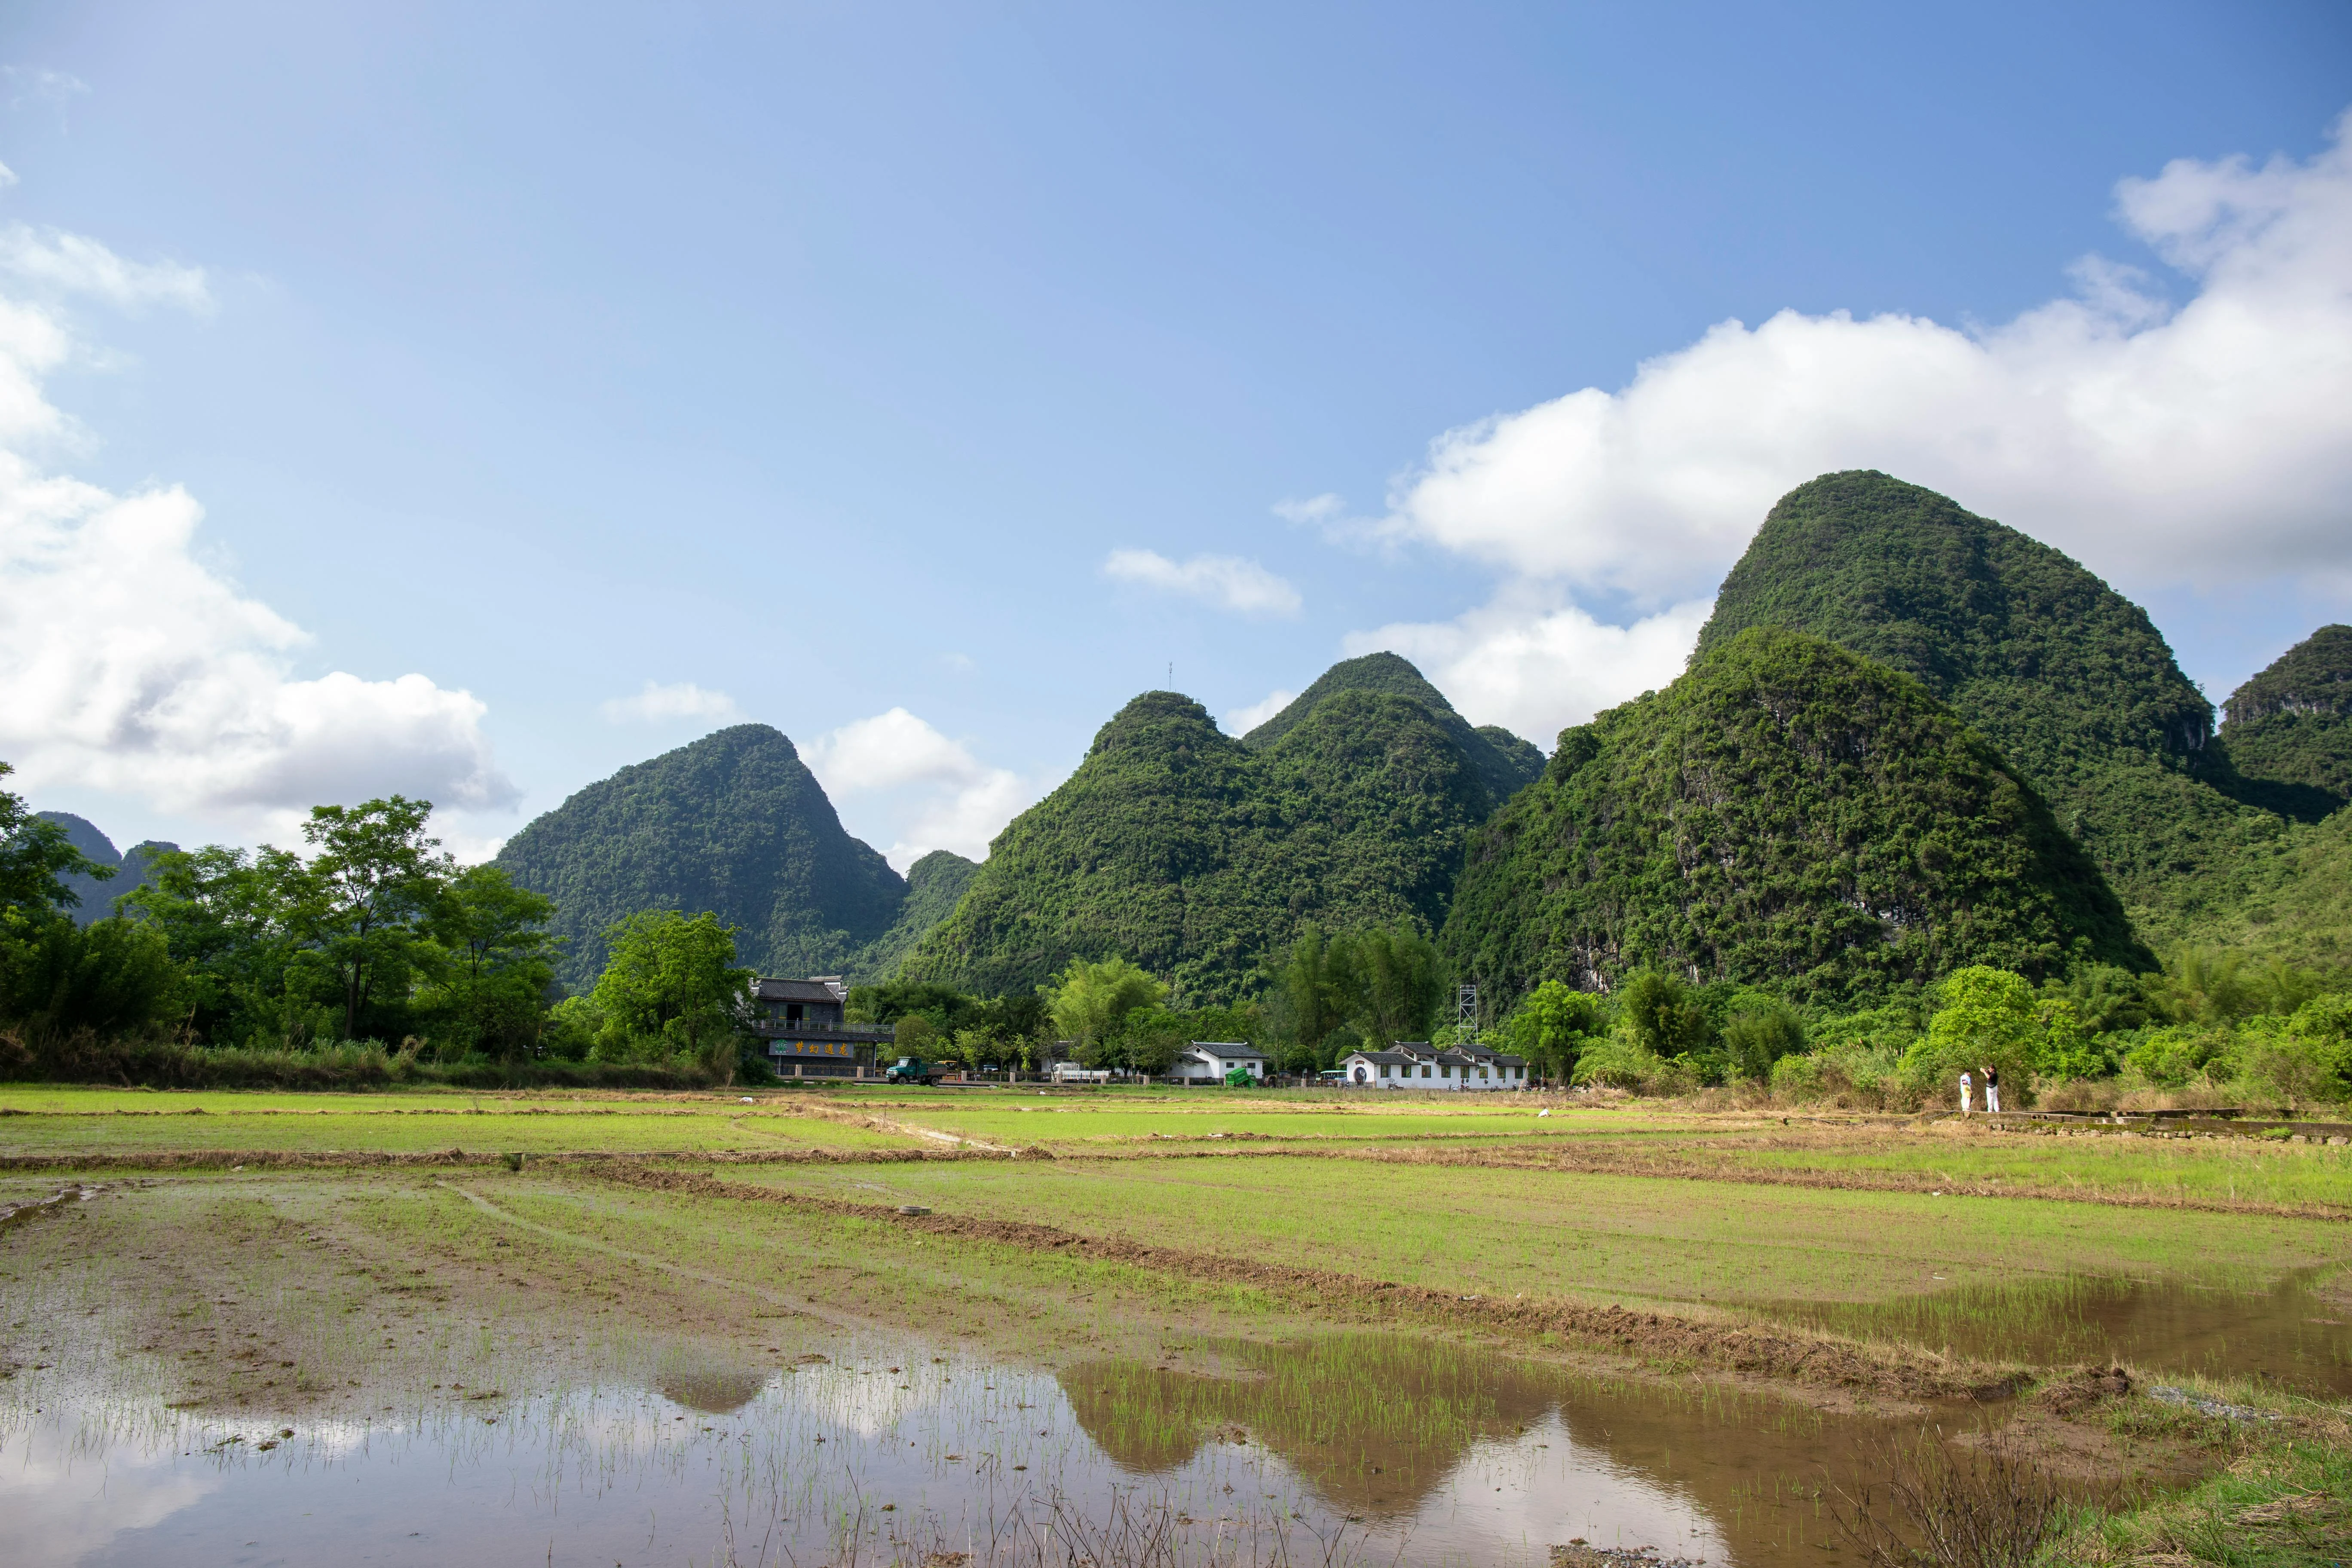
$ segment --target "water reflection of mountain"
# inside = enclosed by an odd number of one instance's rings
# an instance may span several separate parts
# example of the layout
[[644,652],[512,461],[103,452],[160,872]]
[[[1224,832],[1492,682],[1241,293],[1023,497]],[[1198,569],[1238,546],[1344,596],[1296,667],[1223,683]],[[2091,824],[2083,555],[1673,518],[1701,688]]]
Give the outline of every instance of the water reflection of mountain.
[[730,1415],[756,1398],[769,1382],[766,1373],[702,1365],[682,1365],[662,1369],[656,1379],[657,1391],[679,1405],[706,1415]]
[[[1816,1552],[1828,1526],[1814,1496],[1828,1475],[1849,1480],[1856,1464],[1918,1425],[1830,1418],[1776,1399],[1635,1385],[1605,1385],[1486,1352],[1398,1336],[1339,1335],[1289,1345],[1218,1344],[1216,1353],[1234,1374],[1213,1377],[1136,1363],[1097,1363],[1062,1373],[1062,1386],[1080,1426],[1122,1469],[1139,1474],[1169,1473],[1189,1462],[1205,1444],[1248,1436],[1278,1456],[1336,1511],[1396,1521],[1418,1513],[1478,1449],[1481,1465],[1522,1466],[1572,1489],[1588,1477],[1597,1502],[1628,1489],[1680,1500],[1713,1523],[1743,1567],[1788,1562]],[[1538,1440],[1568,1450],[1538,1451]]]
[[1520,1363],[1453,1345],[1390,1336],[1345,1335],[1280,1346],[1237,1342],[1216,1347],[1235,1374],[1212,1377],[1134,1363],[1100,1363],[1063,1372],[1061,1382],[1081,1427],[1122,1468],[1139,1474],[1171,1470],[1191,1459],[1203,1443],[1247,1434],[1280,1455],[1331,1503],[1346,1511],[1407,1512],[1418,1507],[1481,1437],[1508,1435],[1544,1416],[1559,1397],[1557,1379]]

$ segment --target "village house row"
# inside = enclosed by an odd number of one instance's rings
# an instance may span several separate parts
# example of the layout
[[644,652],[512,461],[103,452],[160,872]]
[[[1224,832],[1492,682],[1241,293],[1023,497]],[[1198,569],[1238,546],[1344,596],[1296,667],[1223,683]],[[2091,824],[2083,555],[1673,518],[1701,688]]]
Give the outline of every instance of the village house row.
[[[894,1026],[850,1024],[845,1018],[847,988],[839,975],[803,979],[759,977],[752,986],[752,1026],[776,1074],[785,1079],[872,1079],[881,1075],[880,1053],[897,1043]],[[1396,1042],[1388,1049],[1352,1052],[1329,1077],[1345,1086],[1462,1091],[1526,1089],[1528,1085],[1525,1059],[1470,1042],[1441,1047],[1423,1043]],[[1164,1076],[1177,1082],[1223,1083],[1236,1068],[1259,1080],[1268,1076],[1269,1059],[1254,1046],[1236,1042],[1191,1042]]]

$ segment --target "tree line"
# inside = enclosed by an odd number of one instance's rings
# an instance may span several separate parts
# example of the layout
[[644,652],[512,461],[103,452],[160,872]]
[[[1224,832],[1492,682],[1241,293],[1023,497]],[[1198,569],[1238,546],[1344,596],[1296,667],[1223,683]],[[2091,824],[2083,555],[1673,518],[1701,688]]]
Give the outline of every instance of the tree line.
[[[118,898],[113,917],[77,925],[68,876],[109,877],[16,795],[0,788],[0,1016],[18,1048],[76,1039],[166,1038],[194,1049],[322,1053],[362,1041],[404,1062],[456,1068],[468,1064],[722,1081],[768,1073],[744,1005],[751,972],[738,963],[733,931],[709,913],[644,910],[610,928],[608,964],[587,994],[567,997],[555,979],[554,904],[491,866],[460,867],[428,831],[431,805],[397,796],[313,810],[300,826],[306,852],[214,847],[157,855],[149,882]],[[1653,1093],[1747,1089],[1891,1105],[1941,1095],[1963,1067],[1995,1066],[2018,1090],[2089,1101],[2136,1089],[2298,1104],[2352,1097],[2352,997],[2347,976],[2190,948],[2147,973],[2089,963],[2042,982],[1978,965],[1844,1009],[1801,1005],[1757,988],[1649,970],[1601,994],[1547,981],[1474,1025],[1486,1042],[1523,1055],[1541,1081]],[[894,1025],[900,1051],[971,1066],[1034,1068],[1066,1053],[1089,1066],[1159,1075],[1191,1040],[1244,1040],[1265,1050],[1276,1070],[1305,1076],[1401,1039],[1452,1044],[1455,1026],[1440,1019],[1454,980],[1425,930],[1404,920],[1328,932],[1312,924],[1257,971],[1244,1001],[1183,1006],[1168,983],[1118,955],[1073,960],[1045,986],[992,998],[919,980],[857,984],[847,998],[852,1021]]]

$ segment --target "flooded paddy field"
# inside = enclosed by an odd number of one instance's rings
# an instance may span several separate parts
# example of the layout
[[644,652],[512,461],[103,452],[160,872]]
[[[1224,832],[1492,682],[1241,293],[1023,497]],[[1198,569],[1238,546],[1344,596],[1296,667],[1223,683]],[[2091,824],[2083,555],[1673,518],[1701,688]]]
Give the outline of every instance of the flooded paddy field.
[[[165,1096],[37,1105],[0,1089],[0,1207],[66,1195],[0,1222],[0,1512],[14,1527],[8,1560],[34,1563],[1550,1563],[1555,1547],[1749,1565],[1836,1562],[1836,1507],[1931,1430],[1971,1445],[2003,1428],[2068,1495],[2117,1508],[2230,1481],[2269,1443],[2345,1432],[2352,1224],[2293,1215],[1748,1184],[1618,1172],[1295,1155],[1298,1121],[1396,1123],[1407,1152],[1444,1108],[1368,1115],[1272,1102],[1268,1139],[1208,1097],[1169,1096],[1164,1139],[1017,1140],[978,1119],[1037,1120],[1012,1100],[863,1100],[608,1096],[572,1107],[446,1095],[423,1117],[394,1097],[205,1096],[197,1118]],[[1609,1112],[1545,1140],[1769,1141],[1769,1130]],[[341,1142],[277,1144],[311,1163],[232,1167],[266,1125],[298,1125],[318,1107]],[[1910,1150],[1865,1124],[1843,1153],[1880,1163],[1953,1157],[1927,1129]],[[155,1123],[204,1128],[188,1145],[153,1136]],[[1150,1117],[1150,1100],[1072,1113]],[[2294,1177],[2330,1196],[2324,1165]],[[2114,1383],[2068,1369],[2126,1366]]]

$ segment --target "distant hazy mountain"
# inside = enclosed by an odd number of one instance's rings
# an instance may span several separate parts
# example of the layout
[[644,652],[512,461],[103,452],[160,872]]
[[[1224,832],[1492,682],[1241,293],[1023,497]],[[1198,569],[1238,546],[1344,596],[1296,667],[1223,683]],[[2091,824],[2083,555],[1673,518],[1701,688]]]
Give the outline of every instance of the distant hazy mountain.
[[1819,638],[1770,626],[1710,641],[1673,685],[1565,731],[1545,773],[1474,837],[1444,942],[1459,972],[1511,997],[1549,978],[1601,990],[1648,967],[1754,984],[1822,1002],[1853,999],[1973,963],[2054,975],[2077,957],[2147,965],[2115,894],[2042,800],[1983,739],[1914,679]]
[[954,913],[910,952],[902,973],[994,994],[1045,981],[1073,957],[1120,955],[1175,982],[1183,999],[1208,1002],[1234,996],[1252,970],[1312,921],[1332,928],[1411,916],[1433,928],[1444,920],[1468,833],[1528,777],[1532,748],[1506,734],[1474,731],[1406,660],[1382,654],[1337,666],[1283,712],[1239,742],[1222,733],[1200,704],[1171,691],[1139,695],[1102,728],[1073,777],[1003,830]]
[[824,793],[785,735],[763,724],[730,727],[582,789],[509,839],[496,860],[518,883],[550,896],[558,905],[554,929],[570,941],[561,974],[574,986],[592,984],[605,961],[603,933],[612,923],[641,910],[675,909],[689,914],[709,911],[739,928],[739,956],[761,973],[789,974],[851,973],[861,957],[889,938],[906,912],[909,887],[876,851],[845,832]]
[[116,868],[116,875],[103,881],[85,875],[64,878],[67,886],[79,897],[79,902],[71,911],[78,923],[87,924],[112,914],[115,899],[149,881],[151,858],[159,851],[176,851],[178,845],[164,841],[142,841],[126,854],[118,853],[110,838],[86,819],[71,813],[43,811],[35,816],[63,826],[70,842],[89,860]]

